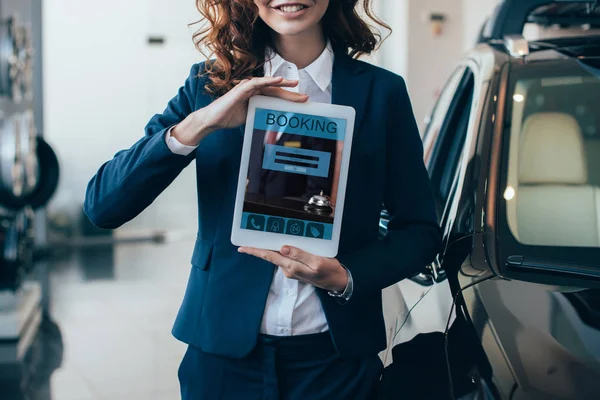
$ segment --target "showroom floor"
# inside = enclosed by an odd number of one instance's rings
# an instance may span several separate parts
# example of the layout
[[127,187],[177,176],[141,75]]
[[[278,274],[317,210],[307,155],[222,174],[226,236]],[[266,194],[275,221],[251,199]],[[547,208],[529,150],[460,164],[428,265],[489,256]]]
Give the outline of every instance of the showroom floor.
[[[180,398],[177,371],[186,346],[173,338],[170,331],[181,301],[188,278],[194,235],[178,234],[178,241],[161,244],[136,244],[76,253],[50,264],[51,278],[51,319],[44,322],[27,361],[27,366],[20,383],[26,390],[24,394],[18,388],[19,382],[0,379],[0,399],[5,400],[176,400]],[[443,330],[448,315],[450,302],[439,301],[439,297],[444,295],[447,285],[438,285],[415,312],[410,320],[405,319],[406,314],[430,289],[406,280],[384,292],[385,314],[389,324],[388,339],[398,321],[404,321],[402,331],[393,338],[394,344],[410,340],[416,333]]]
[[154,400],[173,400],[179,398],[177,370],[186,347],[171,336],[170,331],[185,288],[190,266],[189,262],[193,241],[184,241],[159,245],[143,244],[120,246],[111,254],[110,250],[75,254],[66,261],[56,262],[51,265],[52,303],[52,322],[45,322],[37,346],[43,349],[43,360],[37,363],[36,371],[26,381],[25,385],[30,393],[27,397],[10,394],[8,398],[1,396],[3,400],[109,400],[141,399]]

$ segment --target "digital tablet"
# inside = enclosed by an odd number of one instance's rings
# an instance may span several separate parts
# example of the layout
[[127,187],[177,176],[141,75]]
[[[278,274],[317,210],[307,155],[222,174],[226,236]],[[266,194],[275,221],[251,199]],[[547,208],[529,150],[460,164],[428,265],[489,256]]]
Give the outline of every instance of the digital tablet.
[[356,111],[350,107],[320,103],[296,103],[265,96],[255,96],[250,99],[238,183],[231,240],[235,246],[247,246],[278,251],[285,245],[294,246],[316,255],[327,257],[336,257],[338,250]]

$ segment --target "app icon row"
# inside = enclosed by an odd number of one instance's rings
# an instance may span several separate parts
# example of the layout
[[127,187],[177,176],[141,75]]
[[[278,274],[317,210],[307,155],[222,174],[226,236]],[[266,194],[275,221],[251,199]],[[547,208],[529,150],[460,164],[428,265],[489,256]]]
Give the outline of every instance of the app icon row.
[[325,229],[324,225],[316,223],[307,223],[303,221],[289,219],[287,222],[283,218],[273,217],[266,218],[266,216],[250,214],[247,219],[246,228],[251,230],[260,231],[298,236],[305,236],[311,238],[320,239],[324,239]]

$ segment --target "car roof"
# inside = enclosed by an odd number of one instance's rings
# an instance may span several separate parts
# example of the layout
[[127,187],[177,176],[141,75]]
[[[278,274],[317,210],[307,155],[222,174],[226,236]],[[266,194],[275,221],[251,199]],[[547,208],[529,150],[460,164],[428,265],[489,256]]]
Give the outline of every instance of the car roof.
[[[531,41],[527,42],[529,47],[529,53],[522,57],[510,57],[513,62],[525,63],[537,61],[559,60],[567,58],[576,58],[580,59],[587,58],[596,58],[600,57],[600,35],[587,36],[567,37]],[[488,44],[495,50],[506,54],[510,56],[505,44],[498,41],[490,41]]]
[[[512,62],[525,63],[560,59],[600,57],[600,35],[597,30],[600,26],[600,0],[503,0],[497,7],[494,13],[484,26],[479,38],[480,46],[475,49],[474,53],[486,52],[486,45],[492,47],[497,63]],[[537,40],[527,41],[523,36],[524,29],[530,24],[534,24],[544,30],[550,27],[559,29],[550,29],[544,36],[551,35],[556,38],[546,38]]]
[[532,23],[545,26],[559,25],[564,26],[576,26],[587,25],[591,27],[600,27],[600,9],[598,0],[503,0],[496,8],[492,16],[483,27],[481,34],[481,41],[493,39],[502,40],[508,35],[521,35],[525,24]]

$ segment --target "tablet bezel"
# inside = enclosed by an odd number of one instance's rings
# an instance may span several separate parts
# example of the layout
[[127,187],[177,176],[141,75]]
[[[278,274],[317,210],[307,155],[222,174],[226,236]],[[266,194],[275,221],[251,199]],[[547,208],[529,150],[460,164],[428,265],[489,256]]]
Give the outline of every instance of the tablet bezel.
[[[301,103],[296,103],[266,96],[254,96],[249,100],[248,114],[246,122],[236,197],[231,239],[232,244],[236,246],[246,246],[276,251],[280,250],[282,246],[287,245],[293,246],[313,254],[325,257],[335,257],[338,253],[349,167],[352,147],[355,119],[355,111],[352,107],[313,102]],[[345,119],[346,125],[335,211],[331,240],[316,239],[291,235],[249,230],[241,228],[252,140],[254,133],[255,112],[257,108],[270,109],[285,112],[291,112],[326,117]]]

